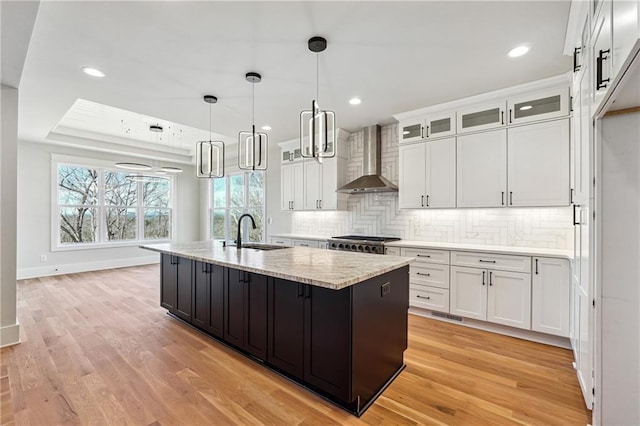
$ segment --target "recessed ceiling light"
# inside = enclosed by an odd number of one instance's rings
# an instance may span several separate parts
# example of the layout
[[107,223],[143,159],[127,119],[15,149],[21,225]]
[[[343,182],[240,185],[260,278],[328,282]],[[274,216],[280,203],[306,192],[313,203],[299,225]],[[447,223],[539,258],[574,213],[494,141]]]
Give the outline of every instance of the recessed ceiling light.
[[529,110],[533,108],[531,105],[526,105],[519,108],[522,112],[523,111]]
[[261,129],[267,131],[272,130],[272,127],[268,125],[265,125],[261,127]]
[[183,171],[182,169],[177,167],[173,167],[165,166],[166,167],[161,167],[161,171],[167,172],[170,173],[182,173]]
[[152,168],[151,166],[144,164],[139,163],[123,162],[116,162],[115,166],[122,169],[131,170],[151,170]]
[[521,45],[512,49],[508,52],[508,56],[513,58],[518,57],[519,57],[526,54],[530,49],[529,47],[525,45]]
[[81,69],[84,73],[93,77],[102,78],[106,76],[106,74],[100,70],[92,67],[84,66]]
[[149,126],[149,130],[152,132],[163,132],[163,128],[161,125],[157,124],[153,125],[153,124]]
[[357,97],[354,97],[350,99],[349,102],[351,105],[357,105],[361,104],[362,100],[361,99]]

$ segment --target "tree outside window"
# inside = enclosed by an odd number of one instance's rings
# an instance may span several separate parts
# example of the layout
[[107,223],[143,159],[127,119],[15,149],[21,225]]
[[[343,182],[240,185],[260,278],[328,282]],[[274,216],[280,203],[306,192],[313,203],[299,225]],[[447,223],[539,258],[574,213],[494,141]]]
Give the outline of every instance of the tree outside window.
[[170,239],[171,221],[171,180],[163,177],[145,176],[133,176],[125,172],[113,170],[107,170],[70,165],[57,164],[58,182],[57,188],[59,243],[64,245],[117,242],[162,239]]
[[211,237],[217,239],[232,240],[236,238],[237,223],[240,216],[245,213],[251,214],[254,218],[256,225],[255,231],[250,225],[250,221],[243,221],[243,236],[249,241],[261,242],[264,238],[264,172],[244,172],[219,178],[212,179],[211,186],[211,200],[210,211]]

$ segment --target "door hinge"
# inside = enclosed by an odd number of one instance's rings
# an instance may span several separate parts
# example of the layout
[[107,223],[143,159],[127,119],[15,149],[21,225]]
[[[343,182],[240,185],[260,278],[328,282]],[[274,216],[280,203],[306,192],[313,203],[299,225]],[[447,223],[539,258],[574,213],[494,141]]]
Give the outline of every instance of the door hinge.
[[592,391],[592,395],[595,396],[595,389],[593,386]]

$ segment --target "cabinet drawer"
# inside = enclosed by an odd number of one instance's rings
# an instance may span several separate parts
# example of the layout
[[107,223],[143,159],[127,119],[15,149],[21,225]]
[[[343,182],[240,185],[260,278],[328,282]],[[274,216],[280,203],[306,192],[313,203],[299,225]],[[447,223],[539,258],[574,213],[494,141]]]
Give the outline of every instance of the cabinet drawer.
[[410,266],[410,285],[418,285],[435,287],[447,289],[449,288],[449,265],[427,264],[420,264],[418,265],[414,264]]
[[411,306],[443,312],[449,313],[449,290],[432,287],[420,286],[410,286],[410,306]]
[[293,240],[293,245],[295,246],[306,247],[315,248],[319,248],[319,242],[314,240]]
[[385,247],[385,254],[388,255],[399,256],[402,254],[400,254],[401,252],[399,247]]
[[292,240],[290,239],[273,237],[270,240],[271,244],[275,245],[292,246]]
[[414,248],[402,248],[402,256],[413,257],[416,259],[416,263],[426,263],[449,264],[449,251],[439,250],[424,249]]
[[469,252],[451,252],[451,265],[477,267],[482,268],[531,273],[531,258],[527,256],[521,256],[497,254],[488,254]]

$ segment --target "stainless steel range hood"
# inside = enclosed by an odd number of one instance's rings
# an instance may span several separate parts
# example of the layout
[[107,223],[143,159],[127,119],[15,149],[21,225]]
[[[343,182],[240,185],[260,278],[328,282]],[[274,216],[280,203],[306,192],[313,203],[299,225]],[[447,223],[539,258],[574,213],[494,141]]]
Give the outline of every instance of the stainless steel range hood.
[[363,148],[364,152],[363,165],[363,176],[359,177],[336,190],[336,192],[352,194],[386,192],[398,192],[398,187],[386,178],[380,175],[381,163],[381,130],[378,124],[364,128],[364,133]]

